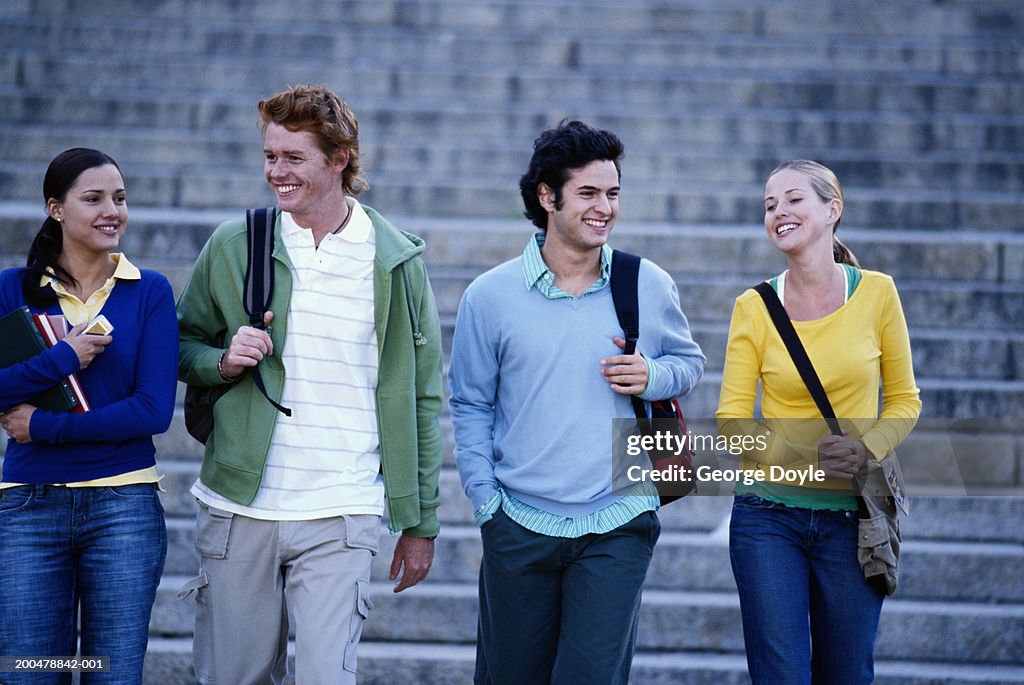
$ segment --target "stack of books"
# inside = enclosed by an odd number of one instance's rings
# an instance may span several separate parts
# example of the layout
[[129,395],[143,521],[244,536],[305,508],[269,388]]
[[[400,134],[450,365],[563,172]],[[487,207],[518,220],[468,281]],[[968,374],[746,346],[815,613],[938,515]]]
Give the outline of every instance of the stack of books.
[[[32,314],[27,307],[21,307],[0,318],[0,368],[6,368],[29,360],[55,345],[67,334],[67,324],[64,316],[52,316],[44,314]],[[68,411],[79,413],[89,411],[90,407],[76,374],[70,374],[62,381],[28,401],[41,409],[52,411]]]

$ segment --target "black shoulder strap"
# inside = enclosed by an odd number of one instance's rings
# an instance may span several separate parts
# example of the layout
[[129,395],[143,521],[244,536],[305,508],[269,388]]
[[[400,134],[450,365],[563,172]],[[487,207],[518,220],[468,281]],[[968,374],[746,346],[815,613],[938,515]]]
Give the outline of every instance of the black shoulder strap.
[[612,256],[611,281],[610,285],[615,309],[619,324],[623,330],[626,343],[625,354],[634,354],[639,334],[638,282],[640,261],[640,257],[614,249]]
[[[633,354],[636,350],[639,333],[639,302],[638,285],[640,257],[613,249],[610,285],[614,305],[619,324],[624,333],[625,345],[624,354]],[[644,423],[648,418],[644,402],[635,395],[629,395],[637,419]]]
[[274,208],[260,208],[246,210],[248,238],[247,268],[244,284],[244,306],[249,318],[251,326],[263,329],[263,316],[269,304],[273,290],[272,250],[276,213]]
[[825,391],[800,339],[774,288],[767,282],[762,282],[753,288],[764,301],[770,316],[788,351],[800,375],[831,431],[834,435],[842,436],[843,432]]
[[[273,275],[272,252],[276,212],[275,208],[247,209],[246,216],[248,243],[247,268],[244,282],[243,305],[249,317],[250,326],[260,329],[264,328],[263,319],[270,302],[273,290]],[[290,417],[292,413],[290,409],[283,406],[272,399],[267,392],[258,365],[251,369],[253,380],[258,389],[277,410]]]

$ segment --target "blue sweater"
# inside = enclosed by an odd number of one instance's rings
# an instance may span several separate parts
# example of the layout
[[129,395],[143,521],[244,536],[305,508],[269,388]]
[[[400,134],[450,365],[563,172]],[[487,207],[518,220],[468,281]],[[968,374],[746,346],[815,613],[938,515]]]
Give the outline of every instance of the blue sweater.
[[[3,465],[3,481],[22,483],[67,483],[112,476],[155,465],[155,451],[152,436],[167,430],[173,417],[176,383],[178,333],[172,289],[164,276],[144,269],[139,280],[118,280],[102,310],[114,328],[113,341],[81,372],[77,356],[69,345],[62,342],[31,360],[0,370],[0,411],[21,404],[75,371],[93,409],[83,414],[35,410],[30,421],[31,443],[19,444],[9,438]],[[27,271],[26,267],[0,272],[0,316],[25,305],[21,285]],[[56,302],[45,312],[55,315],[63,313]]]
[[[600,359],[621,353],[611,339],[622,337],[608,285],[581,298],[548,299],[535,288],[525,288],[521,256],[478,277],[465,292],[458,314],[450,365],[451,405],[456,441],[456,460],[464,488],[477,510],[497,492],[498,483],[513,497],[546,512],[572,517],[588,514],[611,504],[617,498],[612,492],[612,419],[634,416],[628,396],[615,393],[601,373]],[[638,350],[657,366],[657,379],[647,396],[662,399],[687,394],[702,376],[704,357],[692,339],[671,276],[646,259],[641,264],[639,285],[641,322]]]

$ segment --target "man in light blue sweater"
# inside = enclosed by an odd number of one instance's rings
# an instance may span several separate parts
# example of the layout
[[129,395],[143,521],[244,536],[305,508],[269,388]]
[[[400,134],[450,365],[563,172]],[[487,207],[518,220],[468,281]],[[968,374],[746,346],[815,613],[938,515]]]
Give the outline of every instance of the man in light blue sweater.
[[626,355],[610,291],[611,250],[606,244],[617,217],[623,144],[615,135],[576,121],[565,121],[537,138],[529,169],[519,182],[527,217],[538,227],[521,256],[484,273],[469,286],[460,304],[450,366],[451,403],[458,467],[463,487],[472,501],[483,542],[476,683],[500,685],[546,683],[627,683],[635,643],[641,589],[659,532],[658,497],[647,482],[623,491],[611,486],[622,481],[612,459],[613,419],[633,417],[630,395],[653,401],[687,394],[701,378],[705,358],[691,337],[672,277],[651,262],[642,260],[639,277],[641,324],[637,354]]

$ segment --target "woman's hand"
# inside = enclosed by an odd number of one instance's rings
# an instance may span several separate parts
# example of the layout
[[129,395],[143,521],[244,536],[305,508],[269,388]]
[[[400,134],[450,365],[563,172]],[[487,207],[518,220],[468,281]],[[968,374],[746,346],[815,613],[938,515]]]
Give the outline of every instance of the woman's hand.
[[850,437],[844,433],[843,437],[832,435],[827,436],[818,443],[818,457],[819,467],[825,474],[827,478],[847,480],[852,480],[870,456],[863,442]]
[[78,357],[81,369],[86,369],[96,356],[104,351],[105,347],[112,341],[112,336],[106,335],[102,336],[82,333],[87,325],[83,323],[72,328],[63,339],[75,352]]
[[0,415],[0,426],[12,438],[19,443],[27,443],[32,441],[29,432],[30,421],[32,414],[36,411],[36,407],[28,404],[19,404]]

